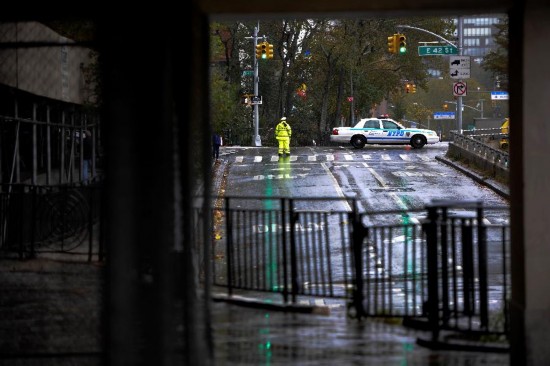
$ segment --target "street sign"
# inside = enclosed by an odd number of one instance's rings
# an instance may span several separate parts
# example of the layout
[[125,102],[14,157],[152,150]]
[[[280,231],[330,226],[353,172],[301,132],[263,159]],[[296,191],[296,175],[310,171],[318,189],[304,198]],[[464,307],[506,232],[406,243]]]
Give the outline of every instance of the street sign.
[[504,91],[492,91],[491,94],[491,100],[507,100],[509,99],[509,95],[508,92]]
[[449,59],[449,63],[450,77],[454,79],[461,79],[470,78],[470,56],[451,56]]
[[447,55],[458,54],[458,50],[456,47],[452,46],[418,46],[418,55],[421,56],[438,56]]
[[244,70],[243,72],[243,76],[252,76],[254,75],[254,71],[252,70]]
[[262,104],[262,96],[252,96],[251,100],[251,104],[255,105],[256,104]]
[[453,85],[453,95],[456,96],[466,96],[467,94],[467,86],[465,82],[455,82]]
[[433,117],[433,119],[455,119],[455,112],[434,112]]

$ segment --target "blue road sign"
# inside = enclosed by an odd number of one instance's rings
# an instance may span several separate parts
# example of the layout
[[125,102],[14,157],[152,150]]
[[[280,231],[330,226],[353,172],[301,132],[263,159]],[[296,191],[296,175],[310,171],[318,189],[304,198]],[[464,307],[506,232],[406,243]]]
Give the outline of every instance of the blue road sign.
[[509,99],[509,95],[508,92],[504,91],[492,91],[491,94],[491,100],[507,100]]
[[434,112],[433,117],[433,119],[455,119],[455,112]]

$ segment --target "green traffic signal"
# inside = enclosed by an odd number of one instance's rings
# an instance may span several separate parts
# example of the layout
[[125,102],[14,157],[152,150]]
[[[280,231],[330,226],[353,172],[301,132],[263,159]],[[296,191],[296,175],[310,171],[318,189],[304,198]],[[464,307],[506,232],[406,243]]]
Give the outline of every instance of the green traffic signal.
[[406,45],[406,36],[403,34],[399,34],[398,38],[399,52],[401,54],[405,53],[406,51],[407,46]]

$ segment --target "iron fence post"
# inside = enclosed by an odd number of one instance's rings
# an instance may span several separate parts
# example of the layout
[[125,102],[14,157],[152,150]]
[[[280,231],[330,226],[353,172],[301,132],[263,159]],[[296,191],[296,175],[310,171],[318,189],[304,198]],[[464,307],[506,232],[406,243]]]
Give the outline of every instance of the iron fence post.
[[227,269],[227,285],[228,295],[232,297],[232,280],[233,282],[232,275],[232,256],[233,224],[232,220],[231,211],[229,207],[229,198],[226,197],[225,200],[226,234],[226,247]]
[[290,244],[291,266],[291,275],[292,297],[292,302],[296,304],[296,298],[299,287],[297,271],[297,263],[296,246],[295,227],[298,215],[294,212],[293,199],[288,199],[289,204],[290,228]]
[[483,328],[488,329],[489,322],[488,309],[488,295],[487,265],[486,242],[486,229],[483,220],[483,210],[482,203],[478,202],[476,211],[477,215],[478,231],[478,258],[479,274],[480,308],[480,326]]
[[427,251],[428,293],[428,297],[426,309],[428,313],[428,323],[432,333],[432,342],[438,342],[439,326],[440,321],[439,316],[439,287],[438,264],[438,226],[438,207],[432,206],[428,208],[427,223],[423,224],[426,235]]
[[365,234],[365,229],[361,222],[361,218],[358,212],[357,201],[354,199],[353,210],[350,214],[352,225],[352,255],[354,270],[355,270],[354,281],[355,285],[353,291],[353,306],[355,307],[357,319],[361,319],[365,314],[363,304],[364,298],[363,285],[364,287],[363,278],[363,266],[362,245]]

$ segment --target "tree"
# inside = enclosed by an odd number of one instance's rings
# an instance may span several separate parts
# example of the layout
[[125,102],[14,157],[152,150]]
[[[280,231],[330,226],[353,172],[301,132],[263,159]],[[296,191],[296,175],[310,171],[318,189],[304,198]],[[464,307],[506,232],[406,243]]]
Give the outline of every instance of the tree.
[[[293,141],[301,141],[298,131],[304,131],[304,141],[321,141],[332,126],[340,125],[351,116],[352,111],[357,118],[373,116],[374,106],[385,100],[398,96],[402,88],[402,79],[415,80],[417,85],[424,85],[429,77],[427,70],[434,65],[433,61],[427,62],[414,52],[398,55],[388,54],[387,49],[387,36],[396,32],[399,24],[408,24],[446,35],[452,31],[452,22],[439,18],[389,19],[370,19],[335,19],[275,20],[261,22],[261,33],[274,45],[275,59],[259,62],[259,88],[264,102],[260,107],[260,134],[269,138],[269,125],[284,114],[293,121],[293,128],[297,133]],[[225,80],[243,90],[253,87],[252,80],[243,76],[242,70],[253,70],[254,52],[249,39],[257,23],[238,23],[216,23],[217,29],[227,28],[225,41],[217,40],[212,47],[212,55],[217,57],[220,70],[226,73]],[[410,44],[423,41],[427,42],[434,40],[411,32],[407,36]],[[307,93],[299,90],[302,84],[307,86]],[[220,31],[211,33],[213,37],[220,38]],[[234,102],[220,97],[219,103]],[[238,108],[234,113],[239,114]]]
[[495,42],[498,47],[486,55],[482,63],[482,67],[487,71],[492,72],[494,76],[500,80],[500,88],[507,90],[508,88],[508,51],[509,39],[508,35],[509,23],[508,17],[503,17],[499,23],[495,25],[498,30],[494,37]]

